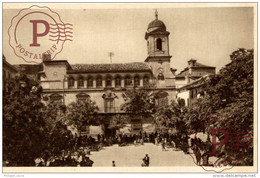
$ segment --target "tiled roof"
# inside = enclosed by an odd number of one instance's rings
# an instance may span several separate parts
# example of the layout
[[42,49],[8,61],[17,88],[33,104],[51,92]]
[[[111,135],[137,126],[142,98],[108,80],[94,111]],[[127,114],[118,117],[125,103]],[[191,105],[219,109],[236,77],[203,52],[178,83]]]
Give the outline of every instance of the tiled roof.
[[69,71],[72,72],[90,72],[88,73],[94,72],[92,73],[101,72],[127,72],[146,71],[151,71],[151,70],[150,66],[146,63],[142,62],[135,62],[133,63],[123,63],[105,64],[71,64],[72,70]]
[[188,67],[187,67],[183,69],[180,73],[175,76],[177,77],[185,77],[185,76],[184,72],[188,70]]
[[194,67],[205,67],[206,68],[207,67],[214,68],[216,67],[209,66],[196,62]]
[[[216,68],[211,66],[206,65],[196,62],[194,66],[191,68],[197,68],[195,67],[200,68]],[[180,73],[175,76],[180,77],[185,77],[185,76],[184,72],[188,70],[190,68],[187,67],[183,69]]]

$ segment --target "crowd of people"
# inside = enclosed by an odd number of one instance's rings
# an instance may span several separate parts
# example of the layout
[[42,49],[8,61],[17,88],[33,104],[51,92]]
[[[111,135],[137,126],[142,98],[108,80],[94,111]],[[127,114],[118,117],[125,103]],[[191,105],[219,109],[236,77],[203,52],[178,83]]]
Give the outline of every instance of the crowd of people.
[[[104,146],[112,146],[113,144],[117,144],[120,146],[134,145],[136,146],[141,145],[145,143],[152,143],[162,147],[162,151],[165,151],[169,149],[176,150],[181,150],[188,155],[192,150],[195,155],[197,162],[200,166],[201,164],[206,165],[208,164],[208,154],[210,150],[208,149],[207,144],[203,142],[198,138],[192,139],[194,138],[188,139],[188,135],[182,135],[165,133],[161,133],[153,132],[151,133],[141,132],[133,134],[126,134],[122,132],[122,133],[112,136],[106,136],[99,134],[95,136],[89,136],[85,135],[76,138],[75,143],[75,150],[77,151],[62,153],[60,157],[55,157],[51,159],[46,163],[42,160],[38,161],[35,166],[92,166],[94,162],[88,158],[92,151],[97,151],[101,150]],[[147,154],[143,159],[141,166],[148,167],[149,165],[150,159]],[[112,161],[112,166],[115,167],[115,163],[116,162]]]
[[186,136],[174,134],[163,133],[165,134],[155,132],[149,133],[149,134],[145,132],[138,132],[140,133],[132,134],[128,134],[122,133],[112,136],[106,136],[98,134],[95,139],[94,137],[85,135],[85,136],[78,137],[76,143],[78,147],[81,147],[88,148],[92,151],[96,151],[100,150],[104,146],[110,146],[114,144],[118,144],[120,146],[126,146],[131,144],[138,145],[145,143],[152,143],[157,145],[161,144],[162,146],[162,150],[166,150],[167,147],[171,147],[177,149],[183,150],[186,154],[187,152],[187,147],[188,145],[187,140],[187,136]]
[[201,142],[203,141],[199,138],[195,137],[190,139],[190,145],[189,145],[195,156],[197,165],[201,165],[208,166],[209,164],[209,157],[212,150],[212,142],[211,144],[209,139],[208,138],[206,142]]
[[46,161],[42,158],[37,158],[35,161],[36,166],[40,167],[41,166],[59,167],[63,166],[64,167],[70,167],[70,166],[74,167],[78,166],[79,167],[92,167],[92,166],[94,162],[91,160],[90,159],[88,155],[90,154],[89,150],[85,149],[86,150],[79,149],[81,150],[73,152],[67,151],[68,152],[63,151],[61,155],[53,157],[51,157]]

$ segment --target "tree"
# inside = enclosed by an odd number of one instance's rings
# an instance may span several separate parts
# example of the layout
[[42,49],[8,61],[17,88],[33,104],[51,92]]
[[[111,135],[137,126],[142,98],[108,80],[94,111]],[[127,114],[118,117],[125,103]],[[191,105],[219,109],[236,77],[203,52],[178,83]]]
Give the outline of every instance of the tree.
[[126,124],[130,122],[130,118],[126,116],[123,116],[119,114],[115,114],[117,115],[112,116],[110,120],[109,127],[109,129],[118,129],[123,128],[127,125]]
[[125,101],[125,102],[121,107],[121,109],[128,113],[132,115],[146,116],[147,117],[152,115],[155,111],[155,104],[153,92],[154,87],[152,86],[147,86],[143,87],[135,87],[128,89],[122,94]]
[[88,100],[77,102],[73,102],[67,106],[67,116],[69,123],[69,125],[73,125],[79,130],[81,130],[82,126],[91,125],[97,125],[101,124],[101,120],[98,116],[98,112],[99,110],[95,103],[89,99],[86,99]]
[[[253,80],[254,68],[254,51],[241,48],[241,49],[234,51],[230,56],[231,62],[221,69],[219,73],[206,81],[202,87],[205,94],[204,98],[199,99],[195,105],[189,111],[186,116],[187,122],[194,123],[204,118],[213,114],[217,114],[222,116],[218,118],[223,122],[216,122],[204,129],[208,134],[210,128],[213,127],[231,131],[230,128],[231,125],[235,131],[235,135],[241,135],[239,140],[242,147],[234,150],[234,151],[227,146],[222,146],[223,153],[225,153],[223,159],[226,159],[235,153],[237,156],[236,160],[243,158],[242,160],[234,164],[243,165],[253,165],[253,116],[254,84]],[[193,131],[195,132],[197,128],[193,127]],[[225,138],[219,138],[220,141]],[[241,149],[246,151],[240,152]]]
[[8,166],[34,166],[34,159],[40,155],[44,151],[45,137],[45,128],[46,124],[41,114],[42,112],[43,104],[41,101],[41,88],[38,84],[34,82],[29,80],[26,76],[24,76],[11,80],[7,84],[7,89],[3,95],[3,160],[9,162]]
[[176,103],[176,101],[174,101],[169,105],[165,107],[159,106],[157,107],[155,116],[156,118],[158,128],[165,128],[162,130],[169,130],[174,129],[180,134],[186,135],[187,133],[186,124],[184,121],[184,117],[187,110],[187,109],[185,106],[185,101],[182,99],[178,99]]
[[42,89],[37,82],[30,80],[25,76],[10,80],[7,84],[7,88],[4,92],[3,97],[3,160],[8,162],[7,166],[35,166],[34,159],[41,157],[46,161],[53,156],[59,156],[62,150],[67,150],[72,148],[72,141],[71,132],[66,127],[66,118],[65,111],[66,107],[62,105],[50,102],[46,105],[42,102],[41,97]]
[[69,150],[73,150],[75,143],[75,138],[70,130],[69,131],[67,127],[68,125],[68,120],[66,114],[66,106],[60,103],[56,103],[51,101],[48,101],[46,106],[43,108],[43,112],[42,113],[46,123],[45,131],[46,131],[45,135],[46,139],[45,149],[41,156],[42,156],[45,162],[51,158],[52,157],[56,156],[61,155],[61,152],[65,150],[67,151]]

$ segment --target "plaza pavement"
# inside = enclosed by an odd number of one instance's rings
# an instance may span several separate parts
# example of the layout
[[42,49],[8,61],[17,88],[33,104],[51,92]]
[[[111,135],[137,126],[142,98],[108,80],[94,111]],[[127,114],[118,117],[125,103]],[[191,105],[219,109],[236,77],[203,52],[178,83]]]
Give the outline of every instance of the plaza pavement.
[[155,145],[151,143],[145,143],[144,145],[140,145],[136,146],[132,145],[121,147],[120,148],[117,144],[109,147],[105,147],[101,150],[97,152],[91,152],[90,159],[94,161],[93,167],[97,167],[101,166],[112,167],[112,161],[115,161],[116,167],[140,167],[142,163],[142,159],[147,153],[150,158],[150,166],[156,167],[161,166],[195,166],[195,165],[190,155],[186,154],[182,151],[175,151],[171,148],[166,151],[162,151],[161,145]]

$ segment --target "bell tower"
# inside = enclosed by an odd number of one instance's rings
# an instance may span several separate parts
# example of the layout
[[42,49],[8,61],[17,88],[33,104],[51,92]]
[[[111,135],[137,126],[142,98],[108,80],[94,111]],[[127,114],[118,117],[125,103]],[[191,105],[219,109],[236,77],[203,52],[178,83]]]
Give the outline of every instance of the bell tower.
[[156,9],[155,14],[155,20],[149,23],[147,31],[145,34],[145,39],[147,42],[147,49],[148,55],[145,61],[146,62],[151,66],[153,74],[160,84],[164,83],[166,78],[173,74],[170,70],[170,60],[172,56],[170,56],[169,51],[169,37],[168,39],[170,32],[166,31],[166,27],[164,23],[160,20],[158,18],[158,13]]

